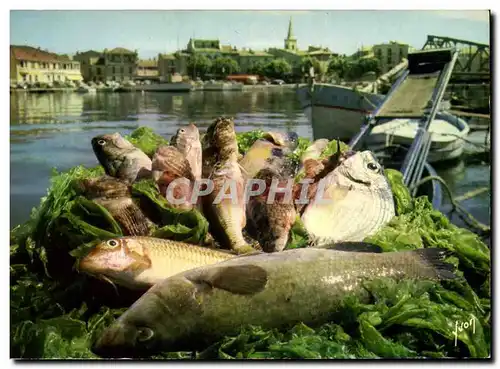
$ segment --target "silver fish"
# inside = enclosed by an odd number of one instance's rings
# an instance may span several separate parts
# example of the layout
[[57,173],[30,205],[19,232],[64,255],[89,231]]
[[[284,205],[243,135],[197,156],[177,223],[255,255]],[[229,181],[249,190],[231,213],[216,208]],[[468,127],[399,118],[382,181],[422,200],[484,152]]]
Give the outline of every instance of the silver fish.
[[341,157],[340,162],[335,168],[319,181],[313,197],[309,199],[310,203],[306,206],[301,216],[304,226],[316,245],[344,241],[361,241],[368,236],[375,233],[395,216],[395,207],[392,190],[381,166],[370,151],[362,151],[345,157]]

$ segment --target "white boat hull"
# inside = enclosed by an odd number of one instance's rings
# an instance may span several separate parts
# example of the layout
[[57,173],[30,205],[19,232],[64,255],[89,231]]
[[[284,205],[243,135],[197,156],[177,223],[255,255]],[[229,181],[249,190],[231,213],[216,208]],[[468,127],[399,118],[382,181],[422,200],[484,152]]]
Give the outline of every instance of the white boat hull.
[[[362,125],[366,120],[366,116],[371,113],[382,100],[384,96],[374,94],[357,92],[341,86],[327,85],[320,85],[320,87],[315,86],[313,93],[309,92],[309,87],[303,87],[298,90],[298,95],[304,112],[312,127],[314,139],[324,138],[348,141],[359,132]],[[445,120],[457,128],[454,137],[433,139],[428,158],[430,163],[455,159],[463,155],[465,139],[470,131],[466,122],[446,112],[438,112],[435,118]],[[374,150],[388,144],[388,135],[384,133],[370,135],[366,141],[368,148]],[[390,135],[391,144],[410,146],[414,136],[406,137]],[[366,97],[364,102],[362,96]],[[366,103],[367,99],[371,103]],[[443,103],[443,107],[447,106]]]

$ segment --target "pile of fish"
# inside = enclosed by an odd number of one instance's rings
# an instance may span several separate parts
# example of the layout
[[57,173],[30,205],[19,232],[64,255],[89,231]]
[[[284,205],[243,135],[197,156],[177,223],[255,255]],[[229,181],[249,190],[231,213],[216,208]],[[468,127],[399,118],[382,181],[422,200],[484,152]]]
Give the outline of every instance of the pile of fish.
[[[93,344],[93,351],[103,357],[135,357],[151,355],[162,351],[193,350],[203,347],[226,335],[238,332],[243,325],[252,324],[270,328],[282,328],[298,323],[319,324],[328,320],[346,294],[352,293],[366,299],[362,280],[380,277],[426,279],[436,280],[454,278],[451,267],[442,261],[446,253],[438,249],[383,253],[375,246],[360,241],[376,232],[395,216],[393,195],[383,169],[371,152],[339,152],[324,159],[321,154],[330,142],[318,139],[305,151],[298,169],[289,156],[297,148],[298,136],[294,133],[268,132],[255,142],[243,156],[239,151],[233,119],[220,117],[213,122],[202,137],[194,124],[179,128],[169,145],[159,146],[151,159],[118,133],[93,137],[92,146],[99,163],[105,168],[106,176],[82,181],[80,187],[87,198],[106,208],[122,228],[125,236],[102,241],[78,262],[78,270],[106,281],[146,292]],[[152,221],[143,205],[132,197],[131,184],[142,180],[154,181],[157,191],[171,207],[185,211],[199,210],[208,221],[212,245],[197,245],[151,237]],[[309,237],[309,248],[288,249],[292,227],[300,219]],[[295,180],[299,171],[305,174],[300,182]]]

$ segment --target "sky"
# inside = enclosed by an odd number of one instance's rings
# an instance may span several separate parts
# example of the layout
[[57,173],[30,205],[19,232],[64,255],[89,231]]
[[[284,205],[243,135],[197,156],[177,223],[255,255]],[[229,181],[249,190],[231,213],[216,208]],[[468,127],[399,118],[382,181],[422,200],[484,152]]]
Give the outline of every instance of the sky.
[[150,58],[162,53],[169,53],[186,46],[190,38],[220,39],[221,43],[243,48],[262,49],[273,47],[282,47],[287,33],[289,20],[292,15],[294,36],[298,39],[298,49],[307,49],[308,45],[322,46],[341,54],[352,54],[361,47],[394,40],[407,43],[416,48],[422,48],[428,35],[444,36],[484,43],[489,43],[490,33],[489,12],[476,10],[462,11],[449,10],[415,11],[359,10],[303,11],[165,11],[111,10],[81,11],[77,10],[59,11],[29,11],[22,10],[10,12],[10,44],[36,46],[53,52],[70,54],[91,49],[100,51],[106,48],[123,47],[133,50],[137,48],[140,58]]

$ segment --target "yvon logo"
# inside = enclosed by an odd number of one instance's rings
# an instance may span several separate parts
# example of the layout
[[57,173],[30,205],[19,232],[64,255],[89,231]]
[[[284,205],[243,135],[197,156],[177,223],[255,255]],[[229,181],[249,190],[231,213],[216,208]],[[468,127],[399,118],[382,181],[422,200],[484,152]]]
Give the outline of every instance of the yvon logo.
[[458,334],[459,332],[463,332],[465,330],[472,329],[472,332],[474,335],[475,331],[475,317],[471,317],[470,321],[461,322],[457,320],[455,323],[454,338],[455,336],[455,346],[457,346],[458,338]]

